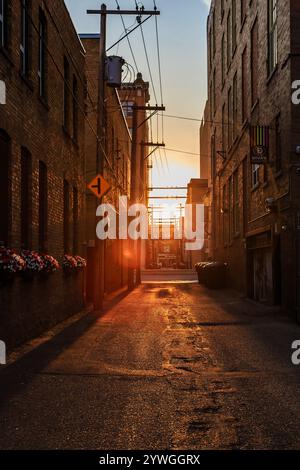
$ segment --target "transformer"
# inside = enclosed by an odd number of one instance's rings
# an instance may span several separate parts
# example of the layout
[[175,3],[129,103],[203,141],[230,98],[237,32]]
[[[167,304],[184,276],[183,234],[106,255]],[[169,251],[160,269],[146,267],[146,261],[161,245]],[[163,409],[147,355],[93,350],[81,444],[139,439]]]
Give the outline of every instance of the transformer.
[[112,87],[119,88],[121,87],[122,79],[122,72],[123,72],[122,68],[125,63],[124,59],[122,57],[116,56],[111,56],[106,58],[106,76],[107,84]]

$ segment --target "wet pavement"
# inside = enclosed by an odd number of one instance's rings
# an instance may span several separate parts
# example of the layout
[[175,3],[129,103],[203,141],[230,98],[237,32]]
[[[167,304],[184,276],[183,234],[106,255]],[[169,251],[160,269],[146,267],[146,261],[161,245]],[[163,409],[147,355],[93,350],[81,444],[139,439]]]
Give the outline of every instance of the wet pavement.
[[181,283],[173,284],[147,283],[114,304],[104,314],[90,313],[11,365],[0,370],[0,420],[1,424],[0,449],[173,449],[300,449],[300,368],[291,364],[291,343],[300,337],[300,327],[272,310],[240,299],[236,293],[228,291],[210,291],[196,284]]

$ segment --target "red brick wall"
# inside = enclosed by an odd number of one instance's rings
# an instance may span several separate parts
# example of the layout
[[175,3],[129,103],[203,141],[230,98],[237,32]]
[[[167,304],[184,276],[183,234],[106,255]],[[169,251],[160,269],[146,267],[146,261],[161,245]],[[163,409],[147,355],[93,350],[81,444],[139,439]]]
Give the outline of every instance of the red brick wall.
[[[106,134],[106,141],[104,145],[106,156],[103,166],[103,176],[112,188],[103,199],[103,202],[111,204],[118,209],[119,196],[130,195],[131,151],[131,138],[127,124],[122,112],[118,91],[113,88],[106,86],[106,107],[107,111]],[[86,67],[88,95],[86,101],[87,105],[89,122],[86,126],[85,148],[87,157],[86,172],[86,181],[90,182],[99,173],[96,156],[97,152],[96,138],[97,127],[98,91],[99,59],[99,38],[85,37],[81,39],[86,50]],[[128,277],[128,260],[125,255],[127,246],[125,242],[117,240],[112,241],[108,240],[105,244],[104,262],[105,292],[109,293],[127,285]],[[86,238],[90,248],[89,252],[88,279],[88,297],[93,298],[97,289],[95,285],[97,277],[97,248],[95,248],[96,228],[97,223],[96,214],[96,209],[100,202],[92,193],[87,193],[86,230]]]
[[[227,18],[232,5],[231,1],[226,1],[223,20],[221,14],[221,0],[214,0],[212,4],[210,15],[208,19],[208,37],[212,29],[212,11],[215,10],[215,31],[216,53],[210,58],[210,47],[208,47],[209,60],[208,81],[208,90],[211,90],[214,73],[216,78],[216,112],[212,115],[211,132],[215,134],[215,151],[214,155],[216,171],[213,187],[213,211],[214,257],[229,262],[230,286],[247,293],[247,263],[246,238],[257,230],[270,229],[274,235],[278,230],[282,248],[283,304],[292,304],[295,293],[296,265],[295,261],[288,264],[287,257],[294,260],[293,247],[290,242],[294,231],[295,206],[299,205],[299,198],[290,185],[290,163],[295,160],[295,138],[291,139],[292,114],[291,109],[291,82],[292,76],[290,54],[292,47],[299,47],[299,10],[295,3],[288,0],[278,0],[278,65],[272,74],[268,76],[267,60],[268,56],[268,2],[264,0],[255,0],[244,2],[247,6],[245,20],[241,20],[240,2],[236,2],[237,8],[237,46],[225,68],[225,80],[222,84],[222,36],[227,37]],[[271,126],[270,163],[266,175],[262,165],[259,170],[259,184],[252,189],[251,177],[249,125],[259,125]],[[236,170],[239,175],[239,190],[240,232],[233,234],[228,243],[223,241],[223,225],[228,223],[232,202],[228,201],[227,206],[228,213],[223,213],[222,193],[224,185],[228,186],[230,177]],[[233,87],[233,78],[237,73],[237,135],[229,149],[222,139],[222,108],[225,103],[226,128],[227,135],[228,112],[228,89]],[[258,82],[258,100],[252,108],[251,101],[251,30],[257,18],[258,24],[258,48],[254,51],[258,56],[258,65],[255,71]],[[277,173],[275,163],[276,156],[275,143],[275,119],[279,112],[281,121],[282,155],[282,170]],[[242,54],[247,47],[246,78],[246,121],[242,120]],[[268,197],[274,197],[276,201],[276,213],[267,214],[265,202]],[[288,225],[288,235],[281,231],[281,225]],[[223,160],[219,153],[220,150],[226,150],[226,158]],[[291,8],[296,8],[297,12],[292,13]],[[288,280],[286,275],[288,269],[290,273]],[[212,102],[211,91],[208,100]],[[291,30],[291,16],[293,26]]]
[[[70,188],[77,187],[79,197],[79,221],[78,254],[84,254],[83,235],[83,226],[85,205],[84,194],[85,189],[84,172],[85,165],[84,150],[84,103],[85,95],[84,52],[63,1],[55,0],[50,2],[32,1],[29,13],[30,41],[30,69],[27,79],[22,78],[20,74],[20,34],[21,2],[17,0],[10,0],[10,33],[9,46],[7,50],[0,50],[0,80],[5,80],[7,91],[7,105],[1,106],[0,126],[11,138],[11,164],[10,185],[11,203],[9,209],[10,215],[9,246],[17,250],[21,249],[21,146],[26,147],[32,155],[31,194],[32,216],[31,237],[33,250],[39,250],[39,160],[43,161],[47,166],[48,174],[48,203],[47,251],[61,261],[64,252],[63,241],[63,180],[68,180]],[[1,323],[7,324],[7,316],[10,316],[10,325],[18,325],[23,340],[41,330],[41,325],[52,324],[79,310],[84,302],[82,282],[72,278],[68,279],[59,274],[41,284],[38,280],[25,286],[22,280],[18,280],[13,287],[0,286],[0,299]],[[76,143],[72,137],[72,111],[70,114],[69,132],[63,131],[63,67],[64,55],[69,59],[71,79],[75,74],[78,84],[78,139]],[[38,72],[38,39],[39,7],[43,11],[47,22],[47,48],[46,55],[47,101],[39,99]],[[12,345],[19,340],[10,326],[6,331],[7,339]],[[71,190],[70,203],[70,231],[72,234],[72,211],[73,203]],[[70,111],[72,99],[70,90]]]

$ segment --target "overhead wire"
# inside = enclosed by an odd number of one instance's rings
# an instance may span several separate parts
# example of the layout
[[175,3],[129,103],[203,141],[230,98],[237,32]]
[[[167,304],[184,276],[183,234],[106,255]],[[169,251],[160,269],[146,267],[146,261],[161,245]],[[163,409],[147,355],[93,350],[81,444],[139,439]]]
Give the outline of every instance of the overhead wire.
[[[107,168],[112,176],[116,183],[116,187],[122,191],[125,189],[119,184],[119,179],[114,170],[108,157],[105,149],[102,142],[103,139],[100,138],[97,132],[94,128],[89,119],[86,112],[85,107],[82,107],[77,97],[73,92],[73,88],[69,82],[65,78],[64,74],[61,70],[47,44],[45,38],[43,43],[46,51],[63,82],[67,87],[69,93],[78,107],[78,109],[85,119],[85,121],[88,126],[96,139],[97,143],[100,147],[107,165]],[[26,9],[27,15],[33,28],[39,37],[40,37],[39,29],[34,22],[32,17],[27,7]],[[55,25],[54,19],[49,15],[52,21]],[[85,82],[83,85],[85,90],[86,90]],[[60,36],[61,41],[63,41],[61,34]],[[94,104],[93,100],[90,98],[93,104]],[[81,83],[84,82],[80,79]]]
[[[128,30],[126,27],[123,15],[120,15],[126,37],[128,44],[133,60],[136,70],[137,74],[139,70],[138,69],[137,63],[133,50],[129,36],[127,35],[128,31]],[[115,0],[116,5],[118,10],[120,10],[120,6],[118,0]]]
[[140,27],[143,45],[146,59],[147,65],[151,83],[152,88],[155,100],[156,100],[156,105],[158,105],[158,101],[154,84],[153,75],[151,69],[148,52],[147,50],[144,33],[143,28],[141,23],[140,22]]

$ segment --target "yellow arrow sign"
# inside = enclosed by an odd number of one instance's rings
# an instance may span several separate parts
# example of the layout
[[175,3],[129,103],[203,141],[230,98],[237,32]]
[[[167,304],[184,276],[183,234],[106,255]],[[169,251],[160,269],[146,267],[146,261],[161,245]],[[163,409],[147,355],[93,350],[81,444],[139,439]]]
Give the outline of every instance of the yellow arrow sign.
[[99,175],[95,178],[94,178],[88,186],[88,190],[89,188],[97,198],[101,199],[111,188],[111,187],[108,183],[103,177],[102,175]]

